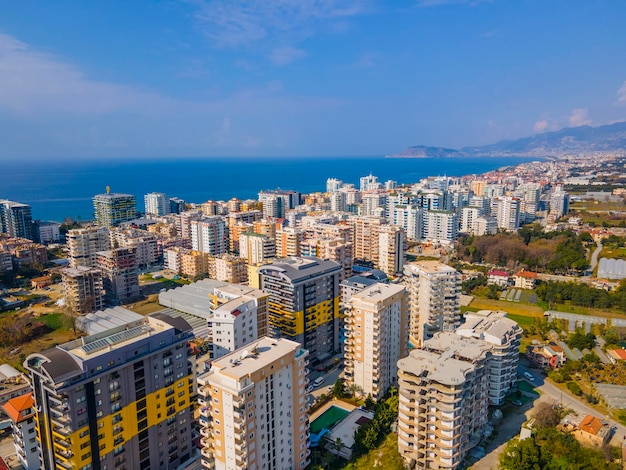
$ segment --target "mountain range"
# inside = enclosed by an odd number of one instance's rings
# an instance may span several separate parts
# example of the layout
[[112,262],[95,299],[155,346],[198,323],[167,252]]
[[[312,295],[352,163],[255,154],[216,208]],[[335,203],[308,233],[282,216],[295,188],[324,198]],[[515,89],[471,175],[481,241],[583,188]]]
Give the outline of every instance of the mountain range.
[[613,152],[626,150],[626,121],[605,125],[595,127],[587,126],[564,128],[557,131],[547,132],[514,140],[503,140],[493,144],[482,146],[465,147],[458,150],[438,147],[431,147],[420,145],[407,148],[398,154],[389,156],[393,158],[461,157],[466,156],[478,157],[493,156],[519,156],[538,157],[574,155],[597,152]]

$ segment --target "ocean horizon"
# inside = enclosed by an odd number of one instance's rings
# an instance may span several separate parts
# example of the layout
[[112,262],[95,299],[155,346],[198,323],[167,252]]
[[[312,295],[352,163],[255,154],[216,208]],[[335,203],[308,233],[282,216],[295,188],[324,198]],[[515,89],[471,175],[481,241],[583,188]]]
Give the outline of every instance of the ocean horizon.
[[112,192],[135,194],[138,212],[144,211],[143,196],[150,192],[163,192],[172,197],[177,197],[192,203],[201,203],[208,200],[257,199],[259,191],[278,188],[295,190],[304,193],[325,191],[326,179],[333,177],[358,186],[360,177],[373,174],[383,183],[388,180],[394,180],[401,184],[411,184],[429,176],[460,176],[485,173],[492,170],[538,159],[514,157],[395,158],[379,156],[349,157],[266,157],[158,159],[71,161],[58,161],[6,162],[2,164],[3,174],[0,190],[0,198],[31,205],[33,219],[61,222],[68,217],[78,220],[88,220],[93,218],[92,199],[94,195],[104,193],[106,186],[110,186]]

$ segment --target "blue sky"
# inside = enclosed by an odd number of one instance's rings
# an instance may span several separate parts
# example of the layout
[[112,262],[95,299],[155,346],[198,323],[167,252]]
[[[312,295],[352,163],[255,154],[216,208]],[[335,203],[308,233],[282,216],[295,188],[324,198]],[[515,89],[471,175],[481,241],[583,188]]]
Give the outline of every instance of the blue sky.
[[457,148],[585,124],[598,125],[626,119],[626,2],[619,0],[591,2],[584,0],[416,0],[396,1],[356,0],[189,0],[84,2],[76,0],[38,1],[0,2],[0,161],[21,158],[59,158],[247,156],[385,155],[419,144]]

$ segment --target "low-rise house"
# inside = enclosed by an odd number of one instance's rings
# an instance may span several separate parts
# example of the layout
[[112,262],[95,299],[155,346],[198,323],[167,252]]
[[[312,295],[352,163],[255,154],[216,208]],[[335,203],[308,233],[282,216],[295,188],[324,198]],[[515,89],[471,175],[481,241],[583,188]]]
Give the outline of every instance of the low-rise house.
[[492,270],[487,273],[487,284],[490,285],[494,284],[499,286],[504,287],[508,286],[510,276],[506,271],[496,270]]
[[610,361],[615,364],[619,361],[625,361],[626,359],[626,350],[622,349],[615,349],[611,350],[606,350],[606,354]]
[[523,289],[532,289],[535,287],[537,279],[537,273],[524,270],[522,270],[517,273],[514,276],[515,287]]
[[552,342],[546,345],[533,345],[527,346],[526,355],[530,361],[543,368],[549,367],[553,369],[557,369],[565,363],[566,359],[564,349]]

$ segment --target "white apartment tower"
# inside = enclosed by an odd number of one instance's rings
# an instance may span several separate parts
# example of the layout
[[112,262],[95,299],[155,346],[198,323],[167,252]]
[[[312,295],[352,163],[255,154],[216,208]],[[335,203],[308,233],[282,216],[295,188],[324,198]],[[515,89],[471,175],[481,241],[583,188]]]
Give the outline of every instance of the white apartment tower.
[[328,178],[326,184],[326,192],[328,193],[332,193],[336,192],[341,188],[344,186],[344,182],[336,178]]
[[425,469],[458,469],[469,451],[479,443],[488,420],[488,363],[490,355],[489,346],[478,340],[460,337],[452,333],[438,333],[435,337],[425,342],[422,349],[414,349],[409,356],[398,361],[399,403],[398,430],[398,450],[410,468]]
[[145,212],[146,216],[161,216],[169,214],[171,211],[171,204],[170,199],[165,193],[157,192],[152,192],[144,196]]
[[350,300],[350,307],[346,313],[345,321],[346,337],[344,357],[346,382],[357,385],[360,396],[371,396],[377,400],[383,397],[391,386],[397,386],[397,361],[408,354],[408,337],[409,321],[406,289],[402,285],[376,283],[353,295]]
[[213,362],[210,370],[197,377],[200,409],[201,439],[201,461],[203,469],[220,470],[281,470],[304,469],[310,464],[308,447],[309,425],[305,400],[306,368],[308,361],[308,352],[300,347],[299,343],[284,339],[273,339],[265,337]]
[[192,220],[190,224],[191,232],[192,249],[215,256],[228,252],[228,235],[225,221],[218,215],[213,217],[205,217],[200,220]]
[[414,346],[419,347],[436,332],[443,331],[454,331],[460,323],[460,300],[461,275],[453,268],[437,261],[425,260],[404,265],[405,284],[409,293],[410,329],[410,341]]
[[423,212],[421,208],[415,205],[395,205],[389,209],[389,220],[393,225],[401,227],[404,229],[407,239],[418,241],[422,239],[423,231]]
[[491,345],[491,359],[489,363],[489,398],[490,404],[498,406],[503,404],[507,395],[514,391],[517,381],[517,369],[522,331],[521,327],[514,321],[505,317],[507,312],[483,310],[478,312],[466,312],[465,317],[465,323],[455,330],[457,334],[464,337],[475,338]]
[[378,178],[370,173],[370,175],[366,176],[360,178],[360,183],[359,188],[360,192],[365,191],[380,189],[381,185],[378,181]]
[[559,217],[563,216],[569,212],[569,194],[563,190],[562,186],[557,186],[556,190],[552,194],[550,198],[550,214]]
[[424,210],[423,237],[425,240],[446,243],[452,243],[458,238],[459,217],[456,212],[436,210]]
[[496,216],[498,228],[508,231],[515,231],[519,228],[520,222],[520,214],[521,200],[516,197],[504,196],[496,199],[496,209],[497,211]]

